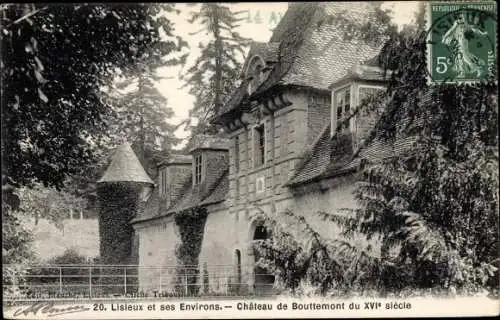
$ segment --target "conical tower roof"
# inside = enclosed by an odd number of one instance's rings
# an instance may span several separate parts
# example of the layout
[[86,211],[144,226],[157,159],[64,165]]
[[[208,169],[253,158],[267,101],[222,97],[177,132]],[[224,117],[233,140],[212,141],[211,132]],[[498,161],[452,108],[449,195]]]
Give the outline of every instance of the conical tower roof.
[[125,142],[121,146],[117,148],[111,162],[103,176],[97,183],[112,182],[133,182],[155,184],[153,182],[144,169],[136,155],[129,144]]

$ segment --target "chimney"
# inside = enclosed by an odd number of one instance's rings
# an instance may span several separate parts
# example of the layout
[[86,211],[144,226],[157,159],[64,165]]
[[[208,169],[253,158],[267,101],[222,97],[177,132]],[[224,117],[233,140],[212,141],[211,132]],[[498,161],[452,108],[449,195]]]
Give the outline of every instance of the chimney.
[[159,176],[158,185],[159,197],[165,201],[161,201],[161,209],[168,209],[178,198],[181,194],[182,188],[187,178],[191,176],[192,162],[191,156],[187,155],[172,154],[167,161],[160,163],[158,167]]

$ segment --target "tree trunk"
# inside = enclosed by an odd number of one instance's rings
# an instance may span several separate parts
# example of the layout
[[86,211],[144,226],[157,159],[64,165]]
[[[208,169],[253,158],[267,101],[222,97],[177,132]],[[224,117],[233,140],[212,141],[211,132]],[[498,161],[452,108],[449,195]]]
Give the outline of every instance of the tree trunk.
[[222,101],[221,103],[222,77],[222,63],[223,45],[220,33],[219,14],[217,5],[213,5],[212,9],[213,13],[213,29],[215,40],[215,48],[216,52],[215,61],[215,77],[216,81],[215,86],[215,91],[214,108],[213,113],[216,114],[218,113],[221,107]]
[[144,104],[142,101],[142,95],[144,91],[144,75],[142,72],[139,76],[138,83],[139,100],[140,106],[140,122],[139,127],[140,125],[139,140],[139,145],[140,161],[144,166],[144,160],[145,160],[144,156],[145,152],[145,141],[146,139],[144,117]]

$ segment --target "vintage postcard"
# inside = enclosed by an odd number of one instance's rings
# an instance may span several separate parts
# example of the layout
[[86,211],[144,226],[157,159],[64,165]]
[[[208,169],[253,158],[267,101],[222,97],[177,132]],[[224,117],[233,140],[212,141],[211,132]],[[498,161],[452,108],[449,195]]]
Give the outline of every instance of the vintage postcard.
[[214,3],[1,3],[2,208],[3,316],[9,319],[103,319],[423,317],[499,315],[499,234],[497,3],[493,1],[342,2]]

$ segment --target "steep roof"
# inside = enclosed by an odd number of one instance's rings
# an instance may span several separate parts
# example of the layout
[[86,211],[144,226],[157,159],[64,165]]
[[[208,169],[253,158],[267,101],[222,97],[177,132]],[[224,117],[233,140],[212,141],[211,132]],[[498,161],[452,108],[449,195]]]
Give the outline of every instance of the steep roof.
[[351,144],[350,139],[330,139],[330,133],[331,127],[329,124],[312,148],[311,154],[304,159],[302,166],[300,166],[294,176],[288,181],[286,185],[292,187],[344,174],[358,170],[359,167],[363,160],[370,162],[376,162],[386,158],[400,154],[408,150],[410,150],[416,138],[412,136],[406,137],[400,137],[393,141],[384,141],[379,139],[375,139],[364,145],[354,154],[348,149]]
[[[324,89],[344,75],[350,67],[372,57],[377,54],[380,48],[366,43],[362,40],[348,40],[344,38],[343,30],[334,23],[329,22],[329,18],[334,19],[339,15],[346,19],[361,21],[369,19],[369,15],[373,10],[373,4],[365,2],[321,2],[319,3],[300,3],[294,4],[289,16],[283,16],[284,30],[280,37],[282,42],[282,54],[287,56],[283,61],[282,70],[275,69],[277,73],[276,77],[269,77],[267,81],[260,86],[259,91],[266,90],[277,83],[301,85]],[[279,32],[271,37],[271,41],[277,41],[273,38],[280,36]]]
[[[250,97],[246,92],[246,84],[242,83],[240,87],[234,91],[222,109],[221,115],[243,106],[250,100],[256,98],[264,92],[278,85],[293,85],[311,87],[319,89],[328,90],[329,85],[343,77],[349,68],[374,56],[378,53],[379,48],[368,44],[361,40],[345,40],[343,31],[333,23],[329,23],[329,18],[341,15],[345,18],[352,18],[358,20],[368,19],[368,15],[373,9],[373,5],[366,2],[307,2],[305,3],[291,3],[287,11],[274,31],[269,43],[278,47],[277,57],[278,61],[273,66],[268,76]],[[252,50],[246,60],[252,58]]]
[[210,173],[215,178],[210,180],[210,182],[205,181],[198,185],[193,186],[191,174],[185,178],[180,191],[181,196],[167,209],[164,205],[166,199],[161,198],[158,193],[158,188],[156,188],[144,207],[141,213],[130,222],[135,223],[168,216],[181,211],[199,206],[203,206],[218,203],[225,200],[229,191],[229,181],[228,176],[229,172],[228,163],[226,162],[220,165],[215,167],[215,171]]
[[153,184],[153,182],[144,169],[136,155],[129,144],[125,142],[116,149],[111,161],[111,162],[103,176],[97,183],[112,182],[133,182]]
[[[408,136],[398,134],[394,140],[383,140],[379,138],[367,139],[356,153],[348,152],[343,146],[349,141],[343,141],[335,136],[331,139],[331,126],[327,125],[311,148],[311,152],[303,159],[302,165],[299,166],[294,176],[287,182],[286,186],[293,187],[355,171],[358,169],[363,160],[370,162],[376,162],[386,158],[399,155],[411,150],[413,150],[417,137],[412,135]],[[408,125],[410,119],[405,119],[398,124],[400,132],[404,132],[404,128]],[[428,101],[433,98],[431,91],[427,91],[421,97],[422,101]],[[419,123],[422,119],[413,119],[413,123]],[[408,101],[405,103],[418,103],[415,101]],[[374,126],[371,131],[376,130]]]
[[[250,44],[250,49],[247,55],[248,58],[254,57],[256,55],[260,56],[268,65],[277,62],[279,58],[279,48],[280,42],[272,42],[266,43],[254,41]],[[244,77],[249,64],[252,59],[246,59],[241,71],[241,77]]]
[[229,171],[227,167],[220,166],[213,174],[217,177],[213,183],[209,184],[202,184],[193,186],[190,179],[183,189],[183,196],[176,201],[173,206],[168,209],[168,213],[179,212],[193,207],[215,203],[225,200],[225,199],[229,185],[228,174]]

